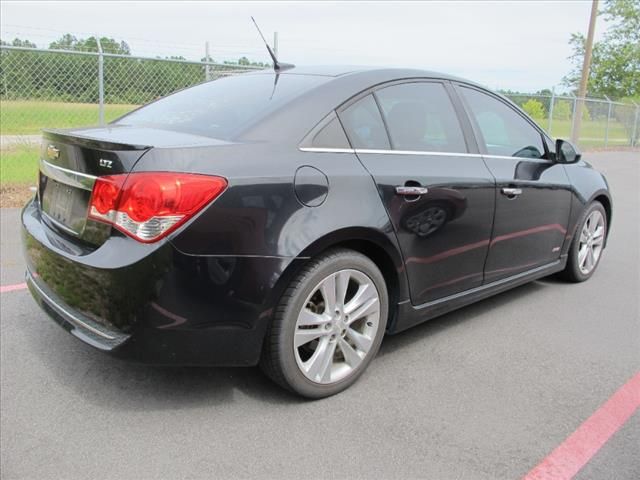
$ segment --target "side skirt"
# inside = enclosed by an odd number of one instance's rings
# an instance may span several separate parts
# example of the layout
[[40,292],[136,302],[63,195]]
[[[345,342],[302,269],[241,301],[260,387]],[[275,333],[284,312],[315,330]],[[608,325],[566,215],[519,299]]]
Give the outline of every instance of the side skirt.
[[551,275],[564,269],[567,261],[567,256],[563,255],[557,260],[551,263],[478,287],[417,306],[412,305],[409,301],[399,304],[397,322],[388,333],[393,334],[407,329],[411,327],[494,295],[541,278]]

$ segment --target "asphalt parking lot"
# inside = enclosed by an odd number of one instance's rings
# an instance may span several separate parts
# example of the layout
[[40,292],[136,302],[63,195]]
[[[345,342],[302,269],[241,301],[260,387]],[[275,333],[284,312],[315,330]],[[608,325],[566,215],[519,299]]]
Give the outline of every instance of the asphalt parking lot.
[[[1,417],[0,430],[2,479],[107,479],[318,478],[519,479],[539,463],[640,369],[640,192],[640,152],[610,152],[586,154],[585,158],[607,175],[614,195],[614,221],[609,244],[595,277],[583,284],[566,284],[552,278],[528,284],[385,340],[378,357],[358,383],[338,396],[316,402],[302,401],[271,384],[257,369],[153,368],[124,363],[92,350],[59,328],[40,311],[24,289],[1,293]],[[640,411],[636,411],[575,477],[581,479],[640,479]],[[1,286],[23,283],[17,208],[1,211]]]

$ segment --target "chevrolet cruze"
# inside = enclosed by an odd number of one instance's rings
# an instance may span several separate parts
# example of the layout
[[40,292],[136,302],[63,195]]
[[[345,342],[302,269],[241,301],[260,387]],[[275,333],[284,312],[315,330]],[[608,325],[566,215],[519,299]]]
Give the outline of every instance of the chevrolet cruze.
[[606,245],[613,204],[606,181],[566,140],[553,141],[525,113],[508,100],[471,82],[427,71],[397,69],[291,68],[284,70],[254,72],[200,84],[151,103],[104,127],[46,131],[43,136],[37,194],[21,213],[28,284],[35,300],[53,319],[80,340],[118,357],[155,364],[260,366],[275,382],[306,397],[317,398],[337,393],[355,382],[373,359],[385,336],[523,283],[556,273],[573,282],[586,280],[594,273]]

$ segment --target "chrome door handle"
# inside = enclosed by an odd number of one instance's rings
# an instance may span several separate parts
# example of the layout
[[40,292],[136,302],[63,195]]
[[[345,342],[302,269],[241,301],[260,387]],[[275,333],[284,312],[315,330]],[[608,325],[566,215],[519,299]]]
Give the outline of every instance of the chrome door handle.
[[396,194],[406,196],[419,196],[424,195],[428,193],[428,188],[424,187],[416,186],[396,186],[395,189]]
[[514,197],[522,194],[522,189],[518,188],[502,188],[501,191],[502,194],[507,196],[510,197]]

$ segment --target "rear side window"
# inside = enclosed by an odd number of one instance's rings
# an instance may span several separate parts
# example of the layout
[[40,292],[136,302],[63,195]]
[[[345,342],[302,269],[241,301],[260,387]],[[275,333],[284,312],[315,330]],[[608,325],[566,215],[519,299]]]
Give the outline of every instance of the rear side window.
[[390,86],[379,90],[375,93],[384,115],[394,149],[399,150],[445,152],[463,153],[467,151],[464,136],[456,113],[444,86],[440,83],[408,83]]
[[201,135],[227,140],[231,139],[244,128],[258,121],[288,102],[322,83],[327,81],[327,77],[317,76],[280,74],[276,85],[276,75],[259,73],[233,76],[201,84],[175,93],[141,108],[117,120],[116,124],[157,128]]
[[347,108],[340,114],[340,118],[343,124],[353,148],[370,149],[389,149],[390,145],[384,124],[379,109],[372,95],[367,95]]
[[344,131],[337,117],[332,113],[332,117],[330,121],[315,134],[312,140],[311,146],[318,148],[341,148],[346,149],[351,148],[349,144]]
[[462,92],[483,139],[488,154],[494,155],[530,158],[542,158],[545,152],[541,134],[524,118],[503,102],[489,95],[468,87],[460,87]]

